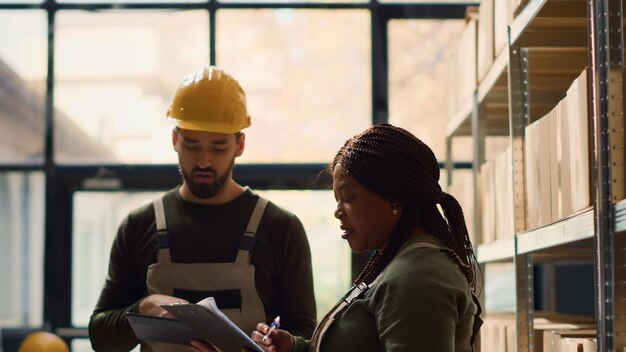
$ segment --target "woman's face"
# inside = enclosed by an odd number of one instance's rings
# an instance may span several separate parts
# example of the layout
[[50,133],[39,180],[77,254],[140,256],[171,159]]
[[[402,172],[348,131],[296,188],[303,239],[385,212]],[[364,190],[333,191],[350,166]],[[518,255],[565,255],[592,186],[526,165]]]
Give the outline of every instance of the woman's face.
[[[337,206],[334,216],[341,221],[342,238],[347,240],[352,250],[358,252],[369,250],[382,249],[386,243],[400,216],[400,211],[395,216],[392,212],[394,203],[368,190],[347,173],[341,164],[337,164],[333,171],[333,188]],[[397,209],[401,210],[398,204]]]

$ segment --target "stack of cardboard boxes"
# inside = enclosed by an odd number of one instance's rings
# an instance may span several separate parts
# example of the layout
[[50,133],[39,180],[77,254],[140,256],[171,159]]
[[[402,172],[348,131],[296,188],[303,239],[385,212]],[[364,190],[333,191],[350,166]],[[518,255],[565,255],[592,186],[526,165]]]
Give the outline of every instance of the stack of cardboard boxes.
[[468,175],[470,173],[464,174],[460,174],[459,172],[455,172],[451,183],[448,187],[447,192],[455,197],[461,206],[463,211],[466,224],[472,242],[474,243],[474,203],[473,205],[474,197],[474,191],[473,178]]
[[[568,217],[588,208],[591,204],[588,101],[587,72],[586,68],[574,81],[569,88],[566,96],[546,115],[526,127],[525,134],[524,165],[526,205],[526,229],[530,230]],[[481,166],[480,182],[482,201],[482,236],[479,243],[485,244],[499,239],[514,236],[514,226],[511,147],[495,159],[487,162]]]
[[[526,230],[530,230],[568,217],[585,210],[591,205],[589,125],[588,106],[589,99],[587,72],[586,68],[572,83],[563,99],[560,93],[554,100],[562,99],[546,114],[554,102],[550,102],[543,110],[532,110],[539,115],[545,115],[528,126],[525,131],[524,168],[526,215]],[[508,49],[508,27],[525,6],[525,0],[481,0],[478,15],[468,20],[459,45],[453,49],[450,71],[454,77],[450,84],[457,87],[451,95],[450,114],[455,116],[459,108],[471,98],[477,87],[486,77],[496,58]],[[482,207],[480,217],[482,224],[482,233],[477,243],[489,243],[498,239],[514,237],[514,203],[512,165],[512,152],[510,146],[505,152],[481,166],[478,186]],[[581,352],[596,351],[596,330],[593,318],[535,312],[534,327],[535,351],[556,352]],[[488,314],[481,332],[481,351],[517,351],[517,332],[515,314]],[[587,20],[579,5],[563,8],[568,13],[549,16],[540,25],[553,28],[554,24],[549,22],[555,18],[574,21],[568,28],[586,28]]]
[[449,54],[448,62],[448,81],[453,88],[448,96],[448,111],[451,116],[455,114],[467,101],[471,99],[476,88],[477,80],[476,74],[477,60],[477,36],[478,20],[477,9],[474,7],[467,7],[465,26],[458,41]]
[[477,76],[479,84],[483,80],[495,60],[508,46],[508,27],[513,21],[514,15],[522,9],[525,2],[518,0],[481,0],[478,15],[477,42]]
[[[594,321],[592,317],[570,315],[539,311],[534,313],[536,317],[533,321],[535,352],[587,352],[596,351],[596,333]],[[481,332],[481,350],[488,352],[513,352],[517,351],[516,319],[514,313],[497,313],[486,316]]]
[[480,243],[485,244],[500,239],[509,238],[514,235],[514,204],[512,164],[512,150],[510,145],[506,150],[494,159],[487,162],[481,166],[480,181],[482,194],[482,237]]
[[525,173],[527,228],[532,229],[565,218],[590,206],[590,172],[588,100],[587,83],[587,70],[584,70],[568,89],[567,94],[552,111],[526,127]]
[[[484,79],[495,60],[508,46],[508,27],[512,22],[515,14],[521,12],[526,1],[518,0],[482,0],[477,12],[475,8],[469,8],[466,17],[466,23],[458,43],[450,53],[450,67],[449,71],[451,86],[455,87],[449,96],[449,107],[450,115],[455,115],[458,110],[470,101],[480,82]],[[512,153],[510,147],[506,151],[492,160],[482,165],[479,183],[483,208],[481,214],[481,232],[478,244],[485,244],[501,238],[511,238],[514,234],[514,206],[511,163]]]
[[543,334],[543,352],[593,352],[597,351],[596,344],[597,346],[596,331],[593,329],[581,329],[577,330],[545,330]]
[[515,12],[521,8],[522,4],[521,0],[482,0],[478,9],[468,6],[466,16],[466,23],[457,44],[450,52],[448,57],[449,63],[449,80],[452,87],[456,87],[449,97],[449,112],[452,116],[467,100],[471,99],[478,83],[480,83],[487,73],[498,55],[508,47],[508,27],[513,20]]

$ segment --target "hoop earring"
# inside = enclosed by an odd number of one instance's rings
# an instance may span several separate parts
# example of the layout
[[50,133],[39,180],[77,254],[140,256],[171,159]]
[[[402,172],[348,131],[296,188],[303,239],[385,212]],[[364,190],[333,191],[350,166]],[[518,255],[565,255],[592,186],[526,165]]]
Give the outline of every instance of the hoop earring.
[[396,207],[397,205],[397,203],[393,203],[392,213],[394,216],[398,214],[399,211],[398,210]]

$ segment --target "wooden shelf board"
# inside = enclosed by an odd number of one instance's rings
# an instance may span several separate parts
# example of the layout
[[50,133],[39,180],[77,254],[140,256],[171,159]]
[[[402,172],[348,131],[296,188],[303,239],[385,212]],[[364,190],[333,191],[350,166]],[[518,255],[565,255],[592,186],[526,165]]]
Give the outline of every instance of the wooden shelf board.
[[469,125],[469,130],[471,135],[471,117],[474,106],[473,101],[473,97],[471,97],[465,101],[464,101],[458,110],[451,118],[446,126],[446,136],[451,137],[457,135],[464,135],[467,133],[461,133],[460,130],[467,130]]
[[494,262],[499,261],[512,261],[515,253],[515,240],[512,236],[511,238],[501,239],[495,241],[487,244],[482,244],[477,246],[476,253],[477,261],[480,263]]
[[548,248],[553,248],[589,238],[593,238],[594,234],[594,218],[592,209],[589,208],[584,211],[562,220],[539,228],[522,233],[517,236],[517,254],[531,253],[537,251]]

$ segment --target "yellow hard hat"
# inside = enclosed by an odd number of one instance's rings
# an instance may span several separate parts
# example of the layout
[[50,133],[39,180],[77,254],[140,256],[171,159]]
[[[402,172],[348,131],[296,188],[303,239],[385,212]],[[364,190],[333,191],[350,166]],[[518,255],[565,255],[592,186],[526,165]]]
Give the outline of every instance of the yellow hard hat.
[[237,133],[251,124],[246,105],[246,97],[244,91],[236,80],[221,69],[214,66],[210,66],[196,71],[188,75],[178,87],[167,112],[167,117],[175,122],[176,126],[182,129],[223,133]]
[[69,349],[66,343],[58,336],[54,334],[47,332],[33,332],[26,336],[18,348],[18,352],[68,352]]

